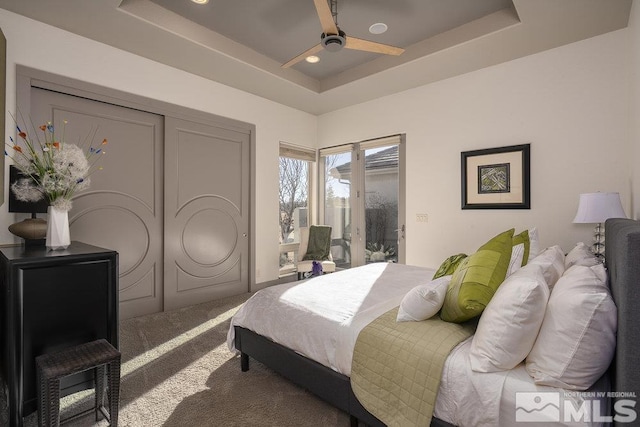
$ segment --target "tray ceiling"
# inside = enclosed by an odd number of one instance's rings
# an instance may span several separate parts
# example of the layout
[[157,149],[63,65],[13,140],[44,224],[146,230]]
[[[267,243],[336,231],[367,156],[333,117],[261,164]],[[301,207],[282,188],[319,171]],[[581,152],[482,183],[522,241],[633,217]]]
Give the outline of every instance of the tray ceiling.
[[[338,52],[319,51],[320,62],[316,64],[301,62],[290,68],[281,68],[283,63],[318,43],[322,29],[312,0],[211,0],[205,5],[198,5],[189,0],[59,0],[0,0],[2,8],[192,73],[314,114],[320,114],[563,45],[625,27],[628,21],[632,0],[392,0],[337,0],[338,25],[347,35],[404,48],[405,52],[398,57],[343,49]],[[384,22],[389,28],[384,34],[369,33],[370,24]]]

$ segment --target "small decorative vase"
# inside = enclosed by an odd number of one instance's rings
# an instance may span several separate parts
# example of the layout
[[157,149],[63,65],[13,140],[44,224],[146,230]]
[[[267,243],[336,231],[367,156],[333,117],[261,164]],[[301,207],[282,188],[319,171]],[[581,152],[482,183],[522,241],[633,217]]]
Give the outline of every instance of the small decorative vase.
[[68,211],[51,206],[48,206],[48,217],[46,239],[46,247],[50,250],[59,250],[66,249],[70,244],[70,237],[68,215]]

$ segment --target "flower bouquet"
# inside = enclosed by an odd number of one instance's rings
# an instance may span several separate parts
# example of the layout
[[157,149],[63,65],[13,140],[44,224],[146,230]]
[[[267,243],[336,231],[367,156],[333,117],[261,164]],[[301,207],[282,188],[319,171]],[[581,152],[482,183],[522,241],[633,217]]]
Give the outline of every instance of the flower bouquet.
[[[45,197],[49,205],[49,221],[47,231],[47,246],[53,249],[66,248],[70,242],[68,228],[68,212],[72,206],[72,198],[76,192],[88,188],[90,184],[90,176],[95,170],[102,169],[95,164],[105,152],[103,146],[107,144],[106,138],[97,146],[93,145],[97,128],[90,132],[81,144],[73,144],[64,142],[65,131],[67,122],[65,119],[62,129],[62,136],[57,135],[51,121],[38,127],[42,133],[34,132],[35,138],[31,137],[17,125],[18,137],[17,143],[10,136],[12,156],[7,153],[23,176],[11,185],[11,189],[18,200],[26,202],[35,202]],[[54,242],[58,236],[63,242]]]

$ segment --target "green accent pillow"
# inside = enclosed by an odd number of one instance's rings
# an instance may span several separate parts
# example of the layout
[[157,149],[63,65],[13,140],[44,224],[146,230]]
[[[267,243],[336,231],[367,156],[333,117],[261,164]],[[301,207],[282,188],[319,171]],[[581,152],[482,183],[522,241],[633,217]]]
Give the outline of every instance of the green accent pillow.
[[447,258],[440,266],[432,278],[432,280],[448,275],[452,275],[459,265],[468,255],[461,253],[459,254],[453,255]]
[[524,244],[524,254],[521,266],[525,266],[529,258],[530,248],[530,244],[529,231],[525,230],[518,234],[513,236],[512,245],[515,246],[518,244]]
[[457,323],[461,323],[480,315],[500,285],[504,281],[511,257],[514,229],[510,229],[494,237],[479,248],[477,252],[464,259],[455,271],[447,290],[444,303],[440,315],[442,320]]

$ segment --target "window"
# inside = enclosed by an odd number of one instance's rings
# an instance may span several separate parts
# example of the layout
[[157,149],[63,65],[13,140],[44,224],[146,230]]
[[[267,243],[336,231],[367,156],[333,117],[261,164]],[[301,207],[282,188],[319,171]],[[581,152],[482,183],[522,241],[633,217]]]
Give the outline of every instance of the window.
[[314,150],[280,143],[279,168],[279,240],[280,246],[279,273],[280,277],[295,273],[295,267],[299,242],[299,227],[307,227],[310,223],[311,167],[315,161],[316,155]]

